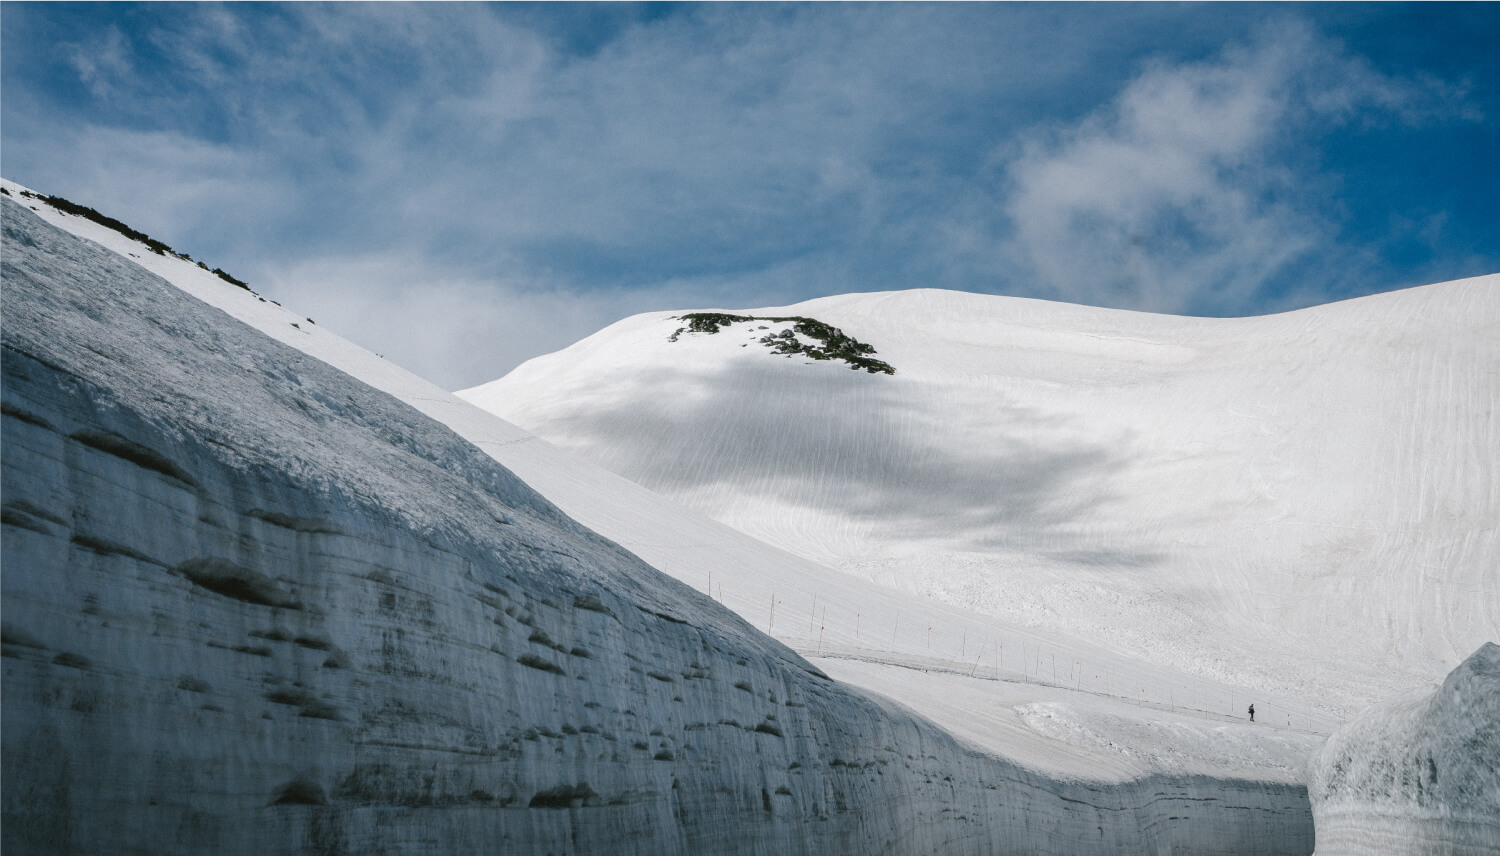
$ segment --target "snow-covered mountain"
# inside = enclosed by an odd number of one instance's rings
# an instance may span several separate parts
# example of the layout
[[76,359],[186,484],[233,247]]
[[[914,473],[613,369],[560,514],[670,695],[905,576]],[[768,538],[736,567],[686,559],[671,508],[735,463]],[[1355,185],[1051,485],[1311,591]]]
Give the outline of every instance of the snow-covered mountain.
[[[768,543],[848,574],[1031,628],[1056,631],[1193,674],[1287,693],[1344,714],[1411,686],[1429,685],[1500,629],[1500,275],[1367,297],[1280,315],[1235,319],[1183,318],[933,290],[837,296],[787,307],[637,315],[460,396],[595,463]],[[827,352],[828,327],[895,372],[870,371]]]
[[[515,852],[1116,852],[1184,848],[1199,852],[1306,852],[1311,830],[1298,764],[1317,740],[1294,730],[1223,724],[1207,701],[1235,688],[1200,681],[1171,696],[1182,675],[1055,635],[1011,634],[986,619],[862,584],[765,546],[564,454],[182,258],[156,254],[134,237],[54,208],[6,184],[38,216],[108,246],[77,240],[4,199],[5,846],[40,852],[474,849],[499,843]],[[766,624],[808,650],[858,659],[817,661],[927,709],[948,732],[897,704],[835,682],[710,599],[664,576],[560,514],[549,498],[597,529],[634,530],[635,548],[746,614],[783,602]],[[804,594],[857,608],[853,630],[802,629]],[[1041,651],[1080,659],[1045,678]]]
[[[25,312],[11,313],[18,262],[40,245],[44,257],[60,246],[6,205],[5,705],[6,845],[25,844],[35,851],[120,841],[119,828],[159,849],[223,849],[222,837],[257,827],[270,811],[285,835],[256,849],[327,846],[418,848],[415,839],[462,843],[504,841],[512,850],[552,849],[558,842],[607,839],[615,852],[880,848],[871,836],[885,835],[889,852],[1137,852],[1165,847],[1189,852],[1306,852],[1311,845],[1303,764],[1333,724],[1328,716],[1380,694],[1375,687],[1412,682],[1410,661],[1405,672],[1379,651],[1365,662],[1310,663],[1317,654],[1256,665],[1232,652],[1210,669],[1229,681],[1204,678],[1204,660],[1188,640],[1188,671],[1166,665],[1181,639],[1154,648],[1157,664],[1137,656],[1144,649],[1095,633],[1093,643],[1046,615],[981,613],[831,570],[722,525],[583,460],[454,397],[183,257],[160,252],[116,222],[114,228],[59,208],[7,181],[5,191],[44,219],[164,278],[146,286],[96,256],[114,280],[93,270],[41,277],[43,292],[67,292],[60,304],[52,294]],[[182,536],[191,524],[161,510],[160,484],[124,484],[100,491],[99,482],[119,481],[116,457],[170,479],[228,465],[228,477],[259,489],[286,479],[343,482],[350,473],[382,469],[355,454],[351,463],[333,460],[344,455],[344,442],[394,429],[399,447],[446,469],[478,450],[520,477],[527,485],[481,479],[479,503],[520,503],[500,527],[540,523],[549,545],[538,555],[537,540],[511,546],[502,562],[518,558],[541,577],[524,575],[523,598],[563,603],[547,594],[579,570],[604,573],[620,559],[596,539],[589,547],[564,542],[581,531],[532,493],[528,484],[571,515],[795,648],[844,684],[899,699],[948,733],[881,699],[851,691],[852,708],[835,701],[820,709],[837,721],[814,727],[825,739],[831,726],[836,740],[871,723],[891,746],[918,746],[937,796],[903,783],[902,797],[834,775],[869,770],[821,757],[825,800],[809,804],[791,784],[755,799],[757,776],[737,768],[695,772],[721,799],[695,801],[685,812],[680,788],[672,788],[669,820],[659,792],[643,801],[651,805],[605,813],[595,786],[541,781],[567,773],[613,785],[639,786],[642,769],[590,757],[587,743],[598,727],[517,725],[520,719],[558,717],[570,706],[598,712],[604,701],[583,681],[559,695],[556,671],[470,663],[466,639],[420,639],[410,682],[354,674],[355,690],[307,680],[312,660],[328,655],[315,676],[349,667],[350,650],[325,648],[336,635],[298,627],[251,628],[243,619],[265,608],[292,608],[281,596],[294,596],[306,582],[326,588],[325,559],[341,538],[327,527],[297,528],[321,514],[382,534],[399,549],[384,567],[441,567],[446,560],[411,545],[409,509],[391,510],[414,498],[413,505],[457,516],[464,537],[486,541],[486,525],[463,510],[468,489],[409,497],[376,490],[376,522],[370,522],[369,492],[347,497],[317,494],[312,515],[305,500],[275,489],[292,507],[252,508],[232,547],[200,517],[189,539],[218,552],[246,551],[253,560],[268,554],[290,570],[278,579],[242,574],[249,566],[185,560],[171,567],[192,593],[248,593],[247,614],[173,627],[185,604],[171,599],[151,604],[152,640],[128,613],[101,611],[100,602],[133,601],[136,608],[155,596],[140,593],[141,565],[163,565],[151,551],[172,541],[168,519]],[[523,754],[500,770],[475,760],[453,765],[439,733],[435,742],[374,748],[343,732],[316,731],[320,714],[357,712],[362,723],[376,702],[388,705],[415,690],[427,718],[449,721],[458,708],[487,718],[478,730],[533,732],[544,747],[578,736],[584,753],[564,743],[553,746],[561,760]],[[906,375],[906,365],[853,326],[837,332],[830,325],[797,320],[720,323],[711,317],[677,318],[667,333],[671,346],[754,327],[756,332],[730,343],[748,357],[843,370],[851,365],[878,381]],[[1370,787],[1322,792],[1324,817],[1355,830],[1372,811],[1392,823],[1456,842],[1466,829],[1443,825],[1449,816],[1478,824],[1481,846],[1500,827],[1500,806],[1444,796],[1402,816],[1408,805],[1394,808],[1364,799]],[[338,619],[340,639],[382,637],[381,657],[390,635],[432,626],[421,616],[358,609]],[[476,623],[459,590],[444,590],[444,575],[413,585],[462,636]],[[1357,721],[1338,745],[1363,747],[1356,760],[1379,775],[1403,748],[1372,743],[1369,734],[1386,732]],[[248,478],[224,452],[223,426],[245,420],[258,440],[245,447],[268,464]],[[179,306],[156,288],[168,283],[315,361],[242,332],[225,336],[226,319]],[[295,363],[295,379],[201,371],[221,357],[226,341],[246,368]],[[48,406],[58,406],[56,426],[69,421],[97,422],[103,430],[72,425],[61,456],[33,442]],[[205,737],[203,719],[225,705],[198,695],[214,692],[274,724],[212,723],[218,729]],[[504,684],[523,697],[548,695],[552,703],[498,711],[482,686]],[[474,667],[478,681],[455,690],[433,689],[429,658],[446,674],[458,663]],[[335,425],[351,412],[336,402],[342,385],[356,383],[348,402],[376,402],[379,414],[355,427]],[[523,612],[548,640],[527,637],[528,646],[548,645],[536,661],[562,651],[547,608]],[[748,748],[696,731],[691,746],[700,759],[727,758]],[[196,642],[231,651],[208,636],[243,631],[248,639],[221,662],[192,654]],[[351,377],[434,419],[472,445],[457,446]],[[231,664],[237,656],[273,657],[257,685]],[[690,617],[691,624],[710,635],[723,632],[713,606]],[[900,830],[851,820],[874,802]],[[28,337],[33,350],[53,356],[39,367],[20,357],[11,343]],[[162,661],[194,663],[216,679],[165,673]],[[141,778],[142,759],[178,757],[174,769]],[[150,786],[125,795],[111,788],[121,769]],[[73,482],[39,470],[39,461],[61,459],[77,475]],[[1248,700],[1261,711],[1256,726],[1230,722]],[[328,779],[355,751],[365,766],[356,765],[329,791]],[[49,387],[73,392],[60,403],[54,391],[28,409],[17,402]],[[161,340],[172,346],[143,366],[141,343]],[[171,363],[205,342],[195,331],[208,330],[206,353],[200,346],[188,372]],[[483,457],[458,466],[460,480],[489,470]],[[207,413],[209,455],[191,449]],[[1460,767],[1485,770],[1484,751],[1458,757]],[[615,653],[609,645],[590,657],[604,673]],[[173,692],[137,699],[140,688],[172,683]],[[301,713],[284,729],[274,718],[284,708]],[[669,742],[676,739],[677,720],[656,727]],[[1322,675],[1331,681],[1307,692],[1308,676]],[[214,385],[232,390],[225,398],[200,394]],[[809,767],[801,747],[789,770]],[[730,619],[730,638],[748,630]],[[295,544],[275,527],[291,524]],[[298,456],[318,448],[316,465]],[[768,796],[775,818],[759,814]],[[172,308],[155,318],[147,304]],[[68,509],[61,514],[27,493]],[[199,387],[187,412],[175,411]],[[229,507],[200,489],[199,499]],[[110,301],[131,304],[123,317]],[[176,348],[179,333],[196,344]],[[191,794],[191,811],[184,814],[184,790]],[[565,560],[559,579],[554,548]],[[486,783],[467,795],[460,792],[474,782]],[[972,528],[960,515],[955,532]],[[717,817],[712,832],[704,820]]]
[[[457,432],[588,527],[627,547],[657,568],[719,600],[763,630],[809,656],[829,656],[825,668],[854,669],[845,678],[900,699],[995,752],[1029,754],[1035,763],[1065,774],[1115,778],[1145,774],[1168,758],[1172,767],[1241,775],[1290,774],[1284,751],[1240,753],[1205,740],[1205,752],[1181,755],[1182,740],[1168,737],[1171,748],[1139,746],[1142,735],[1132,728],[1138,751],[1100,758],[1094,749],[1111,739],[1097,737],[1101,723],[1052,730],[1037,746],[1027,741],[1038,733],[1012,710],[1034,702],[1054,704],[1056,691],[1152,716],[1166,710],[1178,729],[1183,714],[1213,723],[1243,719],[1245,703],[1253,697],[1292,741],[1296,732],[1327,733],[1334,721],[1306,701],[1222,683],[1140,662],[1111,645],[1093,646],[1049,628],[1027,628],[847,576],[768,545],[664,498],[520,429],[247,290],[225,287],[226,280],[182,258],[154,252],[116,229],[61,211],[33,195],[30,207],[46,221],[110,249],[256,329],[405,402]],[[1004,680],[964,683],[938,694],[909,684],[911,666],[928,675],[946,673]],[[1058,736],[1087,734],[1082,743],[1059,753]],[[31,191],[7,181],[8,191],[22,198]],[[1258,730],[1251,742],[1268,736]]]

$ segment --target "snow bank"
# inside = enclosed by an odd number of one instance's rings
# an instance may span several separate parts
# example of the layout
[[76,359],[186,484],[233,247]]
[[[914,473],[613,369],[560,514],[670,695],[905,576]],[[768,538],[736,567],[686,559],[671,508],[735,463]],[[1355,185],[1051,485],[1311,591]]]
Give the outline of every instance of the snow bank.
[[298,351],[265,338],[116,255],[56,230],[4,199],[3,669],[3,846],[26,852],[300,852],[923,853],[1295,853],[1311,849],[1304,790],[1292,784],[1153,776],[1120,785],[1049,777],[971,748],[895,704],[844,688],[719,606],[574,523],[521,481],[440,424]]
[[1316,758],[1310,788],[1315,819],[1318,856],[1390,856],[1394,854],[1441,854],[1465,856],[1500,853],[1500,645],[1488,642],[1451,672],[1437,690],[1386,703],[1368,710],[1331,737]]

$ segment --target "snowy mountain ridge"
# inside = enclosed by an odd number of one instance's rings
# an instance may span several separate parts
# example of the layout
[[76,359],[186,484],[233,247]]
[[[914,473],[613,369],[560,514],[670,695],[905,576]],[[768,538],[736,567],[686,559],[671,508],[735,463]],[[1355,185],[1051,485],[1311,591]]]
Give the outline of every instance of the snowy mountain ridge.
[[[1088,820],[1071,808],[1056,816],[1037,802],[1016,816],[991,806],[980,811],[1002,830],[986,846],[1021,847],[1040,853],[1061,845],[1065,852],[1122,847],[1129,853],[1141,846],[1189,847],[1194,852],[1240,852],[1249,841],[1256,851],[1302,852],[1307,827],[1294,818],[1307,810],[1290,804],[1266,816],[1282,814],[1282,820],[1245,826],[1252,803],[1267,808],[1281,791],[1270,783],[1303,781],[1302,760],[1318,740],[1295,733],[1295,727],[1326,732],[1329,720],[1298,699],[1268,702],[1264,689],[1249,692],[1267,722],[1248,728],[1222,724],[1247,697],[1246,689],[1148,665],[1111,646],[1098,647],[1048,627],[1020,628],[1001,620],[935,604],[842,576],[707,521],[623,480],[564,455],[546,443],[502,421],[480,414],[451,396],[267,302],[247,290],[224,288],[228,278],[204,279],[209,270],[178,254],[151,253],[149,246],[117,229],[101,228],[97,218],[80,218],[67,207],[32,205],[42,218],[109,247],[121,256],[165,275],[174,286],[217,306],[267,334],[380,387],[448,425],[536,485],[575,516],[614,536],[685,582],[710,593],[754,623],[759,600],[763,611],[769,594],[770,611],[763,628],[789,642],[838,677],[905,701],[983,753],[1013,759],[1025,771],[1041,771],[1045,779],[1035,781],[1040,794],[1069,794],[1087,804],[1125,804],[1141,799],[1163,811],[1184,798],[1199,807],[1195,824],[1161,826],[1161,817],[1139,814],[1116,828],[1113,817],[1108,841],[1067,843],[1071,823]],[[423,797],[391,781],[360,780],[355,792],[326,792],[314,774],[304,772],[275,786],[272,805],[326,806],[312,813],[312,826],[288,828],[289,834],[327,843],[329,835],[369,834],[357,825],[329,824],[330,811],[342,814],[348,808],[326,808],[354,793],[422,802]],[[1402,823],[1424,823],[1422,839],[1439,848],[1443,841],[1475,840],[1483,853],[1500,819],[1499,807],[1465,802],[1446,793],[1441,814],[1397,816],[1406,809],[1373,808],[1398,829]],[[246,596],[245,601],[285,609],[300,606],[294,595],[222,565],[187,562],[178,566],[179,574],[205,590]],[[492,842],[508,836],[494,810],[492,791],[474,790],[487,796],[471,811],[447,812],[437,825],[408,825],[398,836],[420,829],[477,834]],[[9,788],[6,809],[8,842],[37,831],[57,801],[27,802],[40,793],[32,786],[20,793]],[[1348,837],[1372,804],[1319,792],[1324,817],[1333,817],[1344,838],[1332,853],[1371,852],[1361,836]],[[43,668],[48,644],[70,637],[41,638],[6,621],[7,683],[12,688],[19,660]],[[53,535],[63,518],[36,505],[13,502],[9,489],[5,525],[41,535]],[[530,807],[596,806],[602,795],[590,786],[572,784],[536,791]],[[298,684],[269,693],[272,703],[303,710],[302,717],[338,719],[338,711]],[[179,479],[183,474],[128,445],[86,431],[74,433],[86,447],[90,444]],[[87,555],[121,556],[140,561],[147,554],[123,543],[75,533],[73,543]],[[1391,726],[1355,724],[1339,747],[1362,746],[1356,755],[1364,764],[1388,750],[1363,739]],[[276,628],[250,636],[278,643],[294,638],[322,658],[330,643],[328,636]],[[327,538],[336,533],[301,517],[261,509],[256,520]],[[52,673],[88,675],[97,669],[97,662],[66,650],[50,660]],[[1195,800],[1210,792],[1240,819],[1203,812]],[[812,594],[806,629],[800,628],[797,606],[777,596],[791,591],[799,601]],[[74,711],[92,710],[98,690],[73,688]],[[1484,770],[1483,752],[1493,752],[1493,746],[1449,759]],[[215,691],[207,681],[179,679],[177,690],[190,693]],[[42,774],[58,768],[59,758],[26,757]],[[20,363],[7,352],[8,393],[19,389],[11,375]],[[7,771],[15,770],[17,741],[7,740]],[[449,789],[474,780],[472,769],[443,784]],[[554,639],[534,634],[530,641],[567,653]],[[838,625],[837,614],[845,610],[853,612],[854,630]],[[543,675],[551,671],[546,650],[531,668]],[[31,246],[33,240],[7,223],[7,236]],[[273,655],[263,642],[241,648],[258,656]],[[542,832],[542,838],[526,837],[535,846],[545,846],[559,834]],[[14,484],[15,455],[7,455],[7,486]],[[348,654],[337,650],[327,660],[348,668]],[[7,431],[20,413],[7,398]],[[1156,828],[1156,845],[1140,841],[1135,836]],[[890,641],[880,641],[876,626],[890,626]],[[1051,832],[1042,832],[1035,824],[1045,814],[1049,819]],[[779,819],[772,835],[785,835],[791,828]],[[967,644],[971,633],[981,639],[977,655]],[[1373,711],[1360,721],[1380,722],[1385,713]],[[1447,823],[1448,816],[1470,818],[1457,825]],[[573,733],[556,734],[544,727],[541,732],[550,739]],[[965,777],[979,771],[964,761]],[[752,729],[766,734],[782,728],[777,726]],[[143,530],[138,527],[122,540],[135,539]],[[87,648],[87,642],[75,632],[71,639]],[[14,530],[8,530],[6,545],[12,547]],[[8,737],[19,733],[12,723],[7,726]],[[830,599],[837,619],[828,621]],[[966,669],[965,649],[974,660]],[[29,785],[43,783],[23,774]],[[8,181],[6,190],[23,190]],[[98,614],[90,604],[84,614]]]
[[[961,835],[965,821],[926,816],[954,794],[946,784],[928,800],[934,768],[962,783],[964,816],[991,815],[1000,777],[1053,804],[1055,785],[961,748],[952,738],[885,703],[849,694],[778,643],[574,522],[452,432],[401,403],[200,303],[123,258],[47,225],[4,200],[4,462],[4,848],[18,852],[337,853],[447,851],[686,853],[934,848],[925,837]],[[891,792],[880,822],[849,812],[850,794]],[[1250,788],[1271,800],[1296,801],[1292,788]],[[1055,810],[1059,834],[1076,824]]]
[[1264,687],[1279,685],[1344,711],[1439,678],[1482,643],[1500,636],[1500,339],[1500,275],[1365,297],[1280,315],[1234,319],[1185,318],[935,290],[842,295],[785,307],[702,310],[710,313],[814,317],[870,344],[900,372],[882,379],[809,361],[759,359],[747,345],[757,331],[667,341],[682,312],[637,315],[461,396],[573,452],[761,540],[849,574],[1034,628],[1046,627],[1186,671]]
[[[187,852],[350,852],[494,846],[541,853],[570,840],[579,851],[720,852],[1127,852],[1164,847],[1209,852],[1302,852],[1311,838],[1304,794],[1285,765],[1309,744],[1296,733],[1177,723],[1164,738],[1201,735],[1210,750],[1173,769],[1150,741],[1145,767],[1068,758],[1069,741],[1010,733],[1025,764],[977,751],[892,703],[841,688],[761,633],[578,526],[443,426],[307,355],[320,347],[395,386],[406,381],[377,358],[303,327],[253,294],[214,278],[212,296],[303,346],[289,350],[185,294],[208,271],[164,257],[177,289],[135,263],[47,226],[5,200],[6,399],[5,832],[7,846],[53,853],[116,847]],[[410,395],[499,450],[543,447],[445,398]],[[1106,702],[1076,712],[1138,728],[1169,726],[1148,707]],[[549,483],[615,484],[554,455]],[[680,512],[687,534],[734,546],[738,539]],[[1025,714],[1073,724],[1076,701],[1059,700]],[[609,503],[649,497],[618,485]],[[1249,751],[1231,760],[1215,754],[1237,740]],[[659,499],[648,513],[671,517]]]
[[[1305,757],[1338,720],[1305,699],[1238,687],[1157,667],[1063,634],[1019,627],[840,574],[726,527],[556,447],[247,290],[232,287],[191,263],[150,253],[118,232],[42,204],[33,208],[42,219],[110,249],[274,339],[394,396],[454,430],[589,528],[616,541],[669,575],[711,595],[743,617],[844,680],[897,699],[985,750],[1054,775],[1118,782],[1162,771],[1301,783]],[[1069,721],[1068,728],[1039,731],[1017,710],[1031,703],[1050,704],[1053,722]],[[1242,730],[1243,704],[1253,694],[1262,706],[1262,720],[1275,729]],[[1100,755],[1098,745],[1124,746],[1128,737],[1135,749]],[[25,189],[11,181],[4,184],[15,194]],[[1183,734],[1202,730],[1201,736],[1184,741]]]

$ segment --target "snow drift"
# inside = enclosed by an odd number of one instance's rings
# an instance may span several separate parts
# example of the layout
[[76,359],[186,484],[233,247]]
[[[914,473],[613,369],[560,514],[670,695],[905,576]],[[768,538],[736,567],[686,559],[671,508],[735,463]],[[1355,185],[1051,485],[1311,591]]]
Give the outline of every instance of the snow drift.
[[1451,672],[1438,689],[1372,707],[1332,736],[1315,760],[1310,788],[1319,856],[1387,856],[1391,854],[1447,854],[1451,856],[1475,856],[1500,852],[1500,645],[1488,642]]
[[62,233],[4,199],[4,846],[30,852],[449,852],[499,847],[509,852],[972,852],[977,853],[1306,852],[1311,842],[1302,788],[1273,782],[1154,776],[1119,784],[1054,779],[975,750],[893,704],[844,688],[719,606],[574,523],[505,469],[416,410],[197,302],[124,258]]

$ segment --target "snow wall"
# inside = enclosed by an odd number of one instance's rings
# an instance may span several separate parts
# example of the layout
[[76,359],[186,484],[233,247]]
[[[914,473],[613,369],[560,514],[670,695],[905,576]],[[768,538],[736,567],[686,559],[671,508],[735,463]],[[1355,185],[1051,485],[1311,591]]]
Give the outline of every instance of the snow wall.
[[1053,780],[967,747],[899,706],[840,686],[724,609],[572,522],[503,468],[416,411],[193,300],[125,259],[48,226],[8,199],[4,204],[3,509],[3,849],[8,853],[1038,853],[1309,853],[1313,828],[1303,787],[1191,777],[1157,777],[1116,785]]
[[1316,826],[1318,856],[1388,856],[1428,854],[1451,856],[1492,856],[1500,853],[1500,645],[1488,642],[1451,672],[1437,690],[1370,708],[1330,738],[1315,760],[1310,789]]

